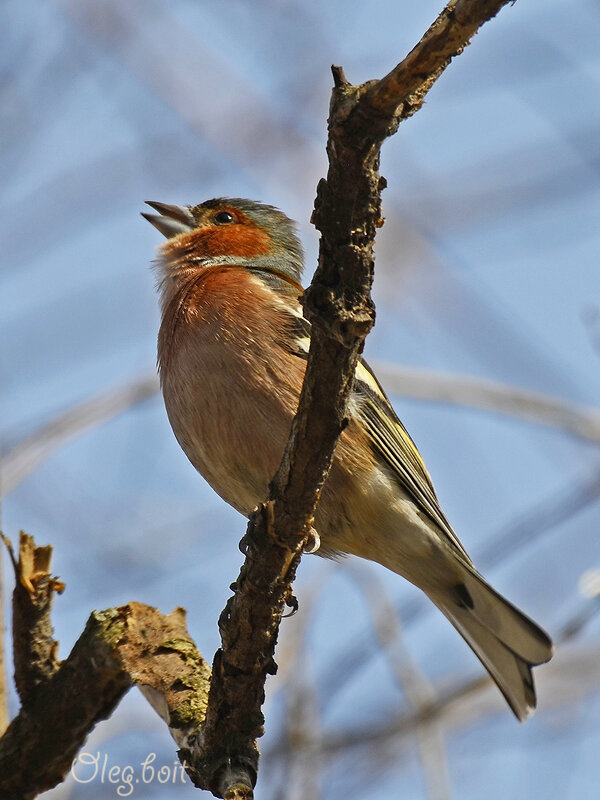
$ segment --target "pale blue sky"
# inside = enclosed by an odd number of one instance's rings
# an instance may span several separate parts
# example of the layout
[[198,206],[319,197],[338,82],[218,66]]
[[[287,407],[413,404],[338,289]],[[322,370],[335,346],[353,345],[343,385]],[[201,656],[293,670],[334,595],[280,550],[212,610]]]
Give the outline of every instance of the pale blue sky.
[[[195,204],[216,195],[246,196],[276,205],[298,221],[307,254],[307,282],[315,264],[316,235],[309,223],[316,183],[326,170],[324,146],[332,63],[341,64],[354,83],[383,75],[411,48],[442,7],[440,2],[222,2],[81,0],[6,0],[0,51],[1,95],[0,440],[4,451],[77,402],[152,371],[159,318],[150,265],[159,234],[138,215],[146,199]],[[368,358],[491,379],[583,404],[597,405],[600,387],[600,50],[600,9],[590,1],[533,0],[504,8],[437,82],[424,107],[383,148],[385,226],[379,234],[374,293],[379,317],[366,347]],[[208,659],[218,644],[216,621],[242,560],[237,545],[245,523],[197,477],[174,441],[160,399],[154,398],[65,446],[4,500],[3,528],[13,540],[21,528],[56,547],[54,569],[68,585],[53,615],[64,657],[93,609],[137,599],[169,611],[178,604],[188,608],[190,630]],[[523,421],[393,396],[394,404],[424,454],[446,512],[476,561],[506,535],[503,556],[480,566],[494,584],[554,634],[585,602],[576,588],[581,572],[600,563],[599,504],[595,495],[562,523],[528,531],[532,542],[507,538],[519,518],[571,498],[600,468],[598,446]],[[549,689],[561,652],[540,679],[539,713],[523,727],[503,707],[483,720],[445,732],[453,797],[575,799],[593,797],[598,785],[598,688],[567,703]],[[364,600],[351,574],[312,557],[303,561],[297,589],[303,614],[318,586],[322,587],[309,629],[308,646],[325,734],[390,720],[407,706],[372,631]],[[413,657],[436,685],[447,686],[480,668],[458,635],[398,577],[371,567],[406,619],[406,642]],[[416,748],[398,743],[398,753],[373,763],[362,751],[326,764],[320,797],[427,798]],[[160,763],[172,763],[174,747],[142,698],[132,692],[112,720],[99,727],[90,744],[119,764],[138,763],[153,749]],[[275,747],[282,735],[284,703],[271,678],[264,753]],[[93,781],[57,789],[51,798],[113,797],[114,789]],[[257,798],[276,798],[281,765],[265,756]],[[599,625],[592,621],[564,656],[598,646]],[[189,786],[168,790],[154,782],[139,797],[197,797]],[[353,650],[362,654],[354,667],[343,660]],[[329,702],[333,674],[341,685]]]

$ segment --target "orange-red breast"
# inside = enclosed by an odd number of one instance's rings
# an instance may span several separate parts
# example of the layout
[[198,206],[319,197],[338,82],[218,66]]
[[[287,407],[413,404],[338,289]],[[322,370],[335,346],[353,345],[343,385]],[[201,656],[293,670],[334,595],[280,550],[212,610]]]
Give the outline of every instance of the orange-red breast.
[[[158,342],[158,363],[166,408],[175,435],[188,458],[220,496],[245,516],[266,498],[268,485],[280,462],[303,381],[311,329],[299,304],[303,255],[292,221],[274,207],[243,199],[218,198],[190,207],[148,203],[159,214],[143,214],[168,240],[161,246],[158,263],[162,318]],[[349,404],[349,424],[339,440],[313,523],[324,555],[352,554],[381,563],[422,589],[467,641],[499,687],[517,717],[523,721],[537,705],[530,667],[550,660],[553,646],[545,632],[492,588],[477,571],[440,508],[430,476],[419,453],[367,364],[359,363]]]

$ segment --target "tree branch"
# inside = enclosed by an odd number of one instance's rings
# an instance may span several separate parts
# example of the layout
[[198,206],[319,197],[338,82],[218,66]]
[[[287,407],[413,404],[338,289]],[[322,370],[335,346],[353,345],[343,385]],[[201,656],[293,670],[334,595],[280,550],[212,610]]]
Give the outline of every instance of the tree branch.
[[[0,796],[5,800],[28,800],[62,781],[89,733],[98,721],[109,716],[130,686],[136,684],[167,724],[179,747],[187,747],[199,734],[205,719],[210,670],[198,652],[185,627],[185,614],[181,608],[164,617],[155,609],[138,603],[91,614],[84,631],[65,662],[57,662],[50,618],[51,595],[58,583],[48,575],[51,547],[36,548],[32,538],[22,535],[19,561],[12,557],[17,581],[13,601],[14,615],[20,617],[15,653],[17,657],[16,678],[23,704],[21,710],[0,740]],[[23,662],[27,652],[33,657],[31,667]],[[24,629],[28,621],[32,625],[28,635]]]
[[[466,375],[450,374],[402,365],[377,363],[373,364],[387,391],[401,396],[475,408],[492,413],[500,413],[558,429],[583,440],[600,442],[600,409],[566,401],[553,396],[526,390],[520,387]],[[116,416],[159,392],[159,383],[156,374],[135,379],[118,390],[111,390],[91,398],[61,414],[19,442],[1,458],[2,482],[0,489],[3,496],[8,495],[58,449],[69,441]]]
[[455,54],[461,51],[481,24],[494,15],[507,0],[491,2],[459,0],[450,4],[405,60],[387,78],[355,87],[348,84],[341,68],[333,68],[335,86],[331,99],[328,144],[329,168],[327,178],[319,183],[312,220],[321,235],[318,269],[304,297],[305,313],[313,325],[310,354],[298,409],[282,462],[270,485],[269,498],[251,517],[245,539],[247,557],[220,621],[222,647],[215,656],[204,737],[201,745],[187,755],[194,765],[196,786],[210,789],[217,797],[251,798],[258,767],[257,737],[262,734],[263,718],[261,710],[266,676],[275,670],[274,653],[280,619],[302,551],[311,536],[311,526],[319,492],[325,480],[339,435],[347,424],[346,403],[351,390],[356,363],[375,316],[370,291],[373,274],[373,246],[376,229],[382,225],[380,194],[386,183],[378,174],[380,143],[397,129],[400,119],[415,113],[425,94]]
[[15,574],[15,588],[13,594],[13,656],[16,686],[23,705],[27,705],[32,700],[38,687],[51,678],[58,668],[57,651],[58,644],[53,638],[51,611],[54,593],[62,593],[64,585],[52,577],[50,571],[52,547],[36,547],[34,539],[21,531],[19,545],[19,558],[16,560],[10,541],[2,535],[10,556]]
[[[370,292],[373,274],[373,245],[376,229],[383,224],[380,195],[386,181],[378,173],[380,145],[422,104],[424,96],[454,56],[462,51],[478,28],[510,0],[452,0],[407,58],[382,80],[351,87],[340,68],[333,68],[334,82],[329,123],[327,178],[318,185],[313,221],[321,235],[319,265],[304,299],[305,311],[313,326],[310,354],[298,410],[282,462],[270,485],[269,498],[252,514],[245,539],[246,559],[220,621],[222,648],[216,652],[208,691],[209,672],[188,636],[180,612],[164,618],[153,609],[135,604],[94,614],[66,662],[57,665],[48,614],[52,590],[48,560],[41,564],[40,590],[47,584],[49,593],[32,622],[42,644],[33,668],[21,665],[23,708],[0,742],[0,785],[6,798],[28,798],[61,780],[94,722],[110,714],[125,691],[135,681],[167,721],[195,783],[223,798],[252,798],[258,765],[256,738],[262,734],[265,676],[275,671],[274,652],[283,606],[295,604],[290,589],[303,548],[316,537],[312,521],[320,490],[326,478],[337,440],[347,423],[346,408],[357,360],[375,317]],[[25,604],[38,601],[35,564],[27,579],[23,558],[16,566]],[[53,447],[66,431],[50,431],[47,440]],[[31,636],[22,649],[33,653],[36,636]],[[81,428],[91,424],[86,416],[76,424]],[[106,411],[92,408],[92,420]]]
[[72,761],[96,722],[110,715],[131,684],[115,653],[114,646],[125,631],[118,612],[92,614],[84,632],[74,647],[69,657],[46,683],[37,686],[35,699],[22,708],[18,716],[12,721],[0,742],[0,785],[3,799],[11,800],[27,800],[62,781],[70,767]]
[[384,78],[371,84],[365,98],[368,115],[382,115],[399,121],[412,115],[420,108],[427,93],[454,57],[462,52],[483,24],[494,17],[504,5],[514,0],[451,0],[412,51]]

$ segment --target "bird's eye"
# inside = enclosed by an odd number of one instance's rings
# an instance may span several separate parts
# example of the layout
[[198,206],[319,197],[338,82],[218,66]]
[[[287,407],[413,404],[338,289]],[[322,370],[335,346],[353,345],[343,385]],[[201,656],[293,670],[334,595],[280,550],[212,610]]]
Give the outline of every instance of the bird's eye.
[[214,218],[214,222],[218,224],[227,224],[235,221],[234,215],[226,211],[222,211],[215,214]]

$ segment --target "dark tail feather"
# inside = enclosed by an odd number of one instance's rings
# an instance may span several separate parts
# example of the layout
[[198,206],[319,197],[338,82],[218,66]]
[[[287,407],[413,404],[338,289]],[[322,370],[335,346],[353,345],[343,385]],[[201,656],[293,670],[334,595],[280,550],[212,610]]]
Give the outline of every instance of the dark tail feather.
[[500,689],[517,718],[523,722],[536,708],[536,697],[531,667],[546,662],[552,657],[553,645],[546,633],[507,600],[499,594],[477,573],[468,566],[464,565],[464,583],[455,587],[454,597],[449,593],[430,597],[459,632],[471,647]]

